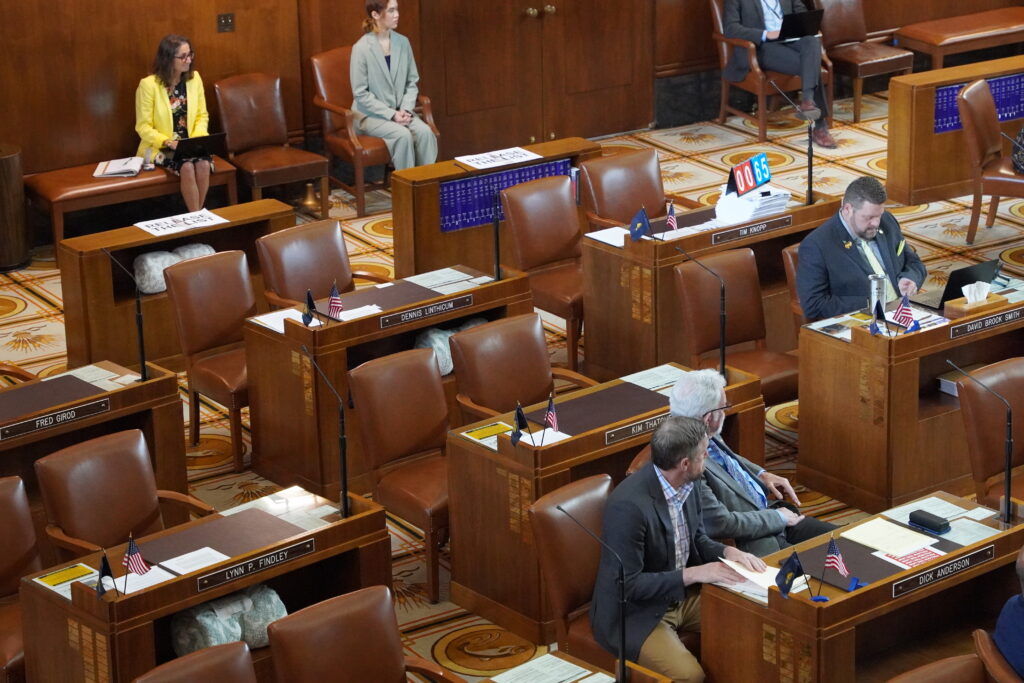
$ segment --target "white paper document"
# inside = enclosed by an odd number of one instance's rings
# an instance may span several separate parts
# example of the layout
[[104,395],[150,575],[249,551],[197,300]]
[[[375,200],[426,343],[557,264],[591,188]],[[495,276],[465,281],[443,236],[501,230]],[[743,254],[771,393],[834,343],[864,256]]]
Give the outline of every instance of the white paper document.
[[517,163],[540,159],[540,155],[520,147],[513,147],[474,155],[456,156],[455,161],[476,169],[489,169]]
[[954,519],[950,524],[951,530],[942,535],[942,538],[964,546],[979,542],[987,539],[998,534],[999,530],[993,528],[970,519],[964,518]]
[[997,514],[997,511],[982,507],[978,507],[966,512],[962,516],[966,518],[977,520],[985,519]]
[[579,679],[577,683],[615,683],[615,678],[605,673],[597,672],[583,678]]
[[514,428],[510,425],[500,421],[462,432],[462,435],[476,441],[482,445],[493,451],[497,451],[498,434],[511,432]]
[[174,579],[174,575],[158,566],[151,566],[150,570],[144,574],[140,575],[131,572],[123,577],[116,578],[116,588],[123,593],[130,594],[141,591],[145,589]]
[[[302,312],[293,308],[276,310],[272,312],[252,317],[251,320],[282,334],[285,332],[285,320],[293,320],[302,324]],[[309,326],[314,327],[322,325],[320,319],[314,317]]]
[[892,520],[905,524],[909,524],[909,516],[911,512],[918,510],[925,511],[948,520],[966,514],[968,510],[935,496],[927,498],[884,511],[882,514]]
[[463,291],[476,288],[478,285],[471,280],[466,280],[438,286],[431,288],[436,292],[445,295],[452,294]]
[[210,547],[204,547],[199,549],[162,562],[158,565],[178,575],[183,575],[217,564],[230,558],[230,557]]
[[612,227],[585,233],[585,237],[599,241],[623,249],[625,241],[629,235],[629,230],[623,227]]
[[183,232],[197,228],[230,222],[206,209],[202,209],[198,211],[137,223],[136,226],[154,235],[159,236]]
[[278,515],[281,520],[291,523],[307,531],[311,531],[332,523],[325,518],[329,516],[338,515],[339,511],[337,505],[322,505],[312,509],[294,510]]
[[131,157],[101,162],[98,164],[93,174],[94,177],[132,177],[137,175],[142,169],[144,161],[142,157],[133,156]]
[[286,489],[270,494],[225,510],[220,513],[225,516],[231,515],[246,510],[255,508],[277,517],[282,517],[287,514],[303,511],[309,511],[318,506],[320,501],[316,495],[298,486],[292,486]]
[[[744,577],[745,581],[739,584],[715,584],[754,598],[766,604],[769,588],[776,584],[775,580],[779,571],[778,567],[768,566],[765,571],[760,573],[754,572],[733,561],[721,558],[722,562]],[[791,593],[799,592],[807,588],[806,576],[801,576],[795,580],[791,589]]]
[[431,289],[446,285],[471,279],[473,275],[451,268],[442,268],[442,269],[410,276],[404,279],[409,282]]
[[372,304],[348,310],[341,311],[337,317],[344,321],[348,321],[374,315],[382,312],[382,309],[377,304]]
[[546,428],[532,434],[533,438],[538,447],[547,446],[571,438],[572,435],[557,431],[550,428]]
[[34,582],[56,592],[66,599],[71,600],[71,587],[73,583],[79,582],[94,583],[98,576],[98,571],[87,565],[79,563],[63,567],[33,579]]
[[622,380],[642,387],[651,390],[657,390],[666,387],[671,387],[676,381],[685,371],[681,369],[668,364],[664,364],[652,368],[621,377]]
[[841,536],[865,546],[896,556],[900,556],[930,545],[934,544],[938,539],[906,528],[879,517],[842,532]]
[[545,654],[496,676],[492,680],[496,683],[565,683],[576,680],[591,673],[590,671],[551,654]]

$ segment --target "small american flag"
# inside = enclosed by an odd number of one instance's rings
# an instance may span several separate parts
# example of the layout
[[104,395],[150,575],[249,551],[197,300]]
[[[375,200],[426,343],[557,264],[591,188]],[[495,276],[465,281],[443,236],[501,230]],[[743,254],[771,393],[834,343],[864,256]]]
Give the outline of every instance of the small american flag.
[[824,563],[824,568],[832,568],[839,572],[844,577],[848,577],[849,573],[847,569],[837,544],[834,538],[830,539]]
[[328,305],[328,316],[334,318],[338,318],[343,310],[343,304],[335,281],[329,296]]
[[140,575],[147,573],[150,569],[150,567],[143,558],[140,550],[135,542],[133,537],[130,537],[124,558],[122,564],[135,574]]
[[546,413],[545,414],[544,421],[545,425],[555,431],[559,431],[557,415],[555,404],[553,398],[553,392],[549,397],[549,401]]
[[908,296],[904,294],[900,303],[894,312],[893,319],[896,323],[904,327],[909,326],[914,320],[912,311],[909,304]]
[[666,229],[671,230],[677,230],[677,222],[675,213],[674,204],[670,200],[668,203],[668,209],[666,221]]

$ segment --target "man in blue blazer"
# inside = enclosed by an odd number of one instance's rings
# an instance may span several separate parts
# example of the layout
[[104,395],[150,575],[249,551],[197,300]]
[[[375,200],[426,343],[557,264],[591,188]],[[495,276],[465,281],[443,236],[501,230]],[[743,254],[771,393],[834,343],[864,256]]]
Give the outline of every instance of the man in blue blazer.
[[1022,548],[1016,560],[1016,572],[1023,593],[1011,597],[1004,606],[999,616],[993,636],[996,646],[1010,665],[1020,677],[1024,677],[1024,548]]
[[869,275],[884,274],[887,278],[887,302],[905,294],[913,296],[927,276],[926,268],[913,248],[904,238],[895,217],[884,209],[886,191],[879,181],[872,177],[860,177],[847,187],[839,212],[809,234],[800,245],[797,278],[798,297],[805,316],[812,320],[832,317],[867,307],[870,302]]
[[[703,681],[703,670],[694,655],[688,652],[677,636],[677,629],[699,631],[699,583],[739,583],[742,577],[718,559],[723,558],[738,562],[753,571],[764,571],[766,565],[755,556],[711,540],[704,531],[698,495],[690,495],[703,470],[708,440],[704,423],[690,418],[668,417],[652,436],[652,461],[619,484],[609,498],[603,520],[603,539],[624,562],[626,605],[626,658],[678,681]],[[617,654],[619,638],[618,562],[606,548],[602,550],[589,618],[595,638],[607,651]]]

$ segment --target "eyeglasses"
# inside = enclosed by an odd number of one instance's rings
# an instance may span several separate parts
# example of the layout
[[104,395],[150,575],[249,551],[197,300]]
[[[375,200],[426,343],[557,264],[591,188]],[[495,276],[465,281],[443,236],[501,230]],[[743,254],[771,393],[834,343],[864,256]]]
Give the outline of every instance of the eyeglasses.
[[196,53],[193,51],[180,55],[175,55],[175,58],[182,61],[191,60],[195,59]]
[[732,407],[732,404],[728,403],[726,405],[719,407],[714,408],[709,410],[702,414],[702,418],[708,415],[717,411],[725,411]]

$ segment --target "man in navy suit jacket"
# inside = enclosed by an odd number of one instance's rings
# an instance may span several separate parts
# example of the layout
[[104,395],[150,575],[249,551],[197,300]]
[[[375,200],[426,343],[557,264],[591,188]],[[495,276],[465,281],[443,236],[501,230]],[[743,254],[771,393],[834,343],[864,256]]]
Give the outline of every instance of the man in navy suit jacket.
[[[1004,606],[999,616],[993,638],[997,647],[1019,676],[1024,677],[1024,594],[1012,596]],[[1016,567],[1016,572],[1021,584],[1022,591],[1024,591],[1024,547],[1017,556]]]
[[890,300],[904,294],[915,295],[927,275],[926,268],[912,247],[906,241],[894,216],[885,210],[886,192],[880,182],[871,176],[855,179],[848,187],[839,212],[809,234],[800,245],[797,278],[798,297],[805,316],[812,320],[826,318],[851,312],[869,305],[870,294],[868,277],[876,272],[870,261],[870,255],[884,270],[889,282]]

